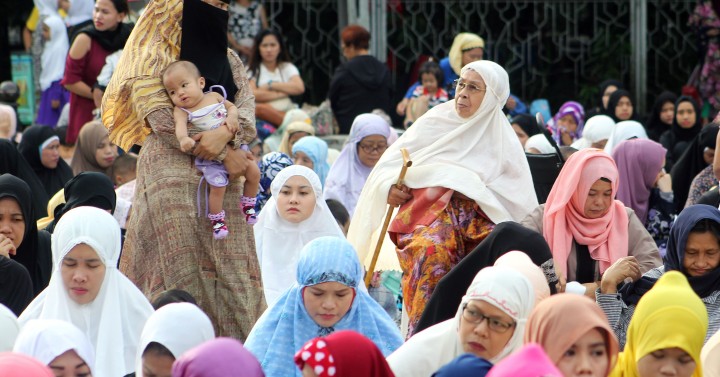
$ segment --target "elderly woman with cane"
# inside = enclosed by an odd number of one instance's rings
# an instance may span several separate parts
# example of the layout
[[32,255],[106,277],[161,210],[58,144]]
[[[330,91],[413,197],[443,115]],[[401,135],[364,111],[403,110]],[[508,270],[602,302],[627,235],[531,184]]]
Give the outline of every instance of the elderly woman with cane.
[[[425,114],[385,152],[368,178],[357,205],[348,236],[363,261],[368,262],[373,240],[386,236],[380,231],[386,204],[400,207],[388,230],[390,238],[395,245],[400,266],[404,273],[402,284],[405,310],[409,319],[408,330],[411,335],[437,282],[486,237],[497,223],[512,220],[519,221],[537,205],[529,168],[521,146],[502,110],[509,95],[509,82],[507,71],[492,61],[478,61],[465,65],[457,82],[455,100],[436,106]],[[413,162],[401,185],[394,184],[404,163],[401,150],[406,148]]]

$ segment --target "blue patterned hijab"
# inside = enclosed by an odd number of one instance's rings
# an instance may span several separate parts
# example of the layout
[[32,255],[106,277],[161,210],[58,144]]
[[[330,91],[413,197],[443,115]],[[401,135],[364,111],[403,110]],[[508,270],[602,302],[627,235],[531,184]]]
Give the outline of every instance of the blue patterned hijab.
[[[386,357],[399,347],[403,342],[398,328],[382,307],[370,297],[363,286],[363,269],[353,247],[344,239],[337,237],[321,237],[310,242],[303,248],[297,270],[297,282],[279,299],[277,303],[266,311],[253,328],[245,344],[246,348],[258,358],[267,377],[275,377],[302,376],[301,372],[293,363],[293,356],[306,342],[318,336],[323,336],[338,330],[354,330],[364,335],[374,342]],[[344,317],[332,327],[328,328],[317,325],[307,312],[302,299],[302,290],[306,287],[324,282],[338,282],[354,289],[355,297],[350,309]]]

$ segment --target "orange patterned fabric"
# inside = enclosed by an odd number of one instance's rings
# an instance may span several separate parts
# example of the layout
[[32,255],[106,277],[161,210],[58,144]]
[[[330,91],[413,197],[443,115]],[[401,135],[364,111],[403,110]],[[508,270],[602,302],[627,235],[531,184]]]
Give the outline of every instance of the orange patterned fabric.
[[402,284],[403,300],[409,319],[408,337],[412,334],[439,280],[466,256],[493,230],[495,225],[487,219],[475,201],[453,197],[454,190],[442,188],[413,189],[413,199],[401,207],[389,229],[390,237],[397,246],[397,253],[403,273]]

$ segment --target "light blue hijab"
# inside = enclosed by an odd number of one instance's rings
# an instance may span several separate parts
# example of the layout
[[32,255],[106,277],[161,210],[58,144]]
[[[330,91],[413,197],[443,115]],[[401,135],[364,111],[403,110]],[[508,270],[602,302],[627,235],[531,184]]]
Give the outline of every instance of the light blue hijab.
[[305,153],[313,162],[313,169],[320,179],[322,185],[324,188],[327,175],[330,168],[327,162],[328,150],[328,144],[323,140],[314,136],[305,136],[293,144],[292,151],[293,156],[299,151]]
[[[303,248],[297,270],[297,282],[270,308],[260,318],[248,336],[245,347],[258,358],[267,377],[301,377],[303,373],[294,365],[293,356],[306,342],[318,336],[323,336],[338,330],[355,330],[373,341],[386,357],[398,348],[403,342],[398,328],[382,307],[369,296],[366,290],[362,288],[363,280],[363,270],[355,250],[345,239],[337,237],[320,237],[310,242]],[[302,292],[305,287],[315,285],[324,282],[338,282],[355,289],[355,296],[350,310],[334,327],[326,328],[318,326],[307,312],[302,299]]]

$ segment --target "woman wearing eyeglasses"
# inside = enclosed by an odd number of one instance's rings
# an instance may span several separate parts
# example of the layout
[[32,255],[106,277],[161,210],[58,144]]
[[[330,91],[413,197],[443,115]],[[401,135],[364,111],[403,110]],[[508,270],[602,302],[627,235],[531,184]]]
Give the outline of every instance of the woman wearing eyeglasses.
[[396,377],[428,377],[458,356],[464,353],[471,353],[494,364],[511,354],[522,346],[525,323],[534,306],[535,295],[531,282],[521,273],[508,267],[488,267],[481,270],[476,276],[462,300],[455,317],[428,328],[416,334],[386,359]]
[[[529,168],[521,145],[502,109],[509,95],[509,81],[507,73],[500,65],[490,61],[475,61],[462,68],[454,100],[434,107],[422,116],[394,143],[386,150],[369,175],[355,209],[348,236],[363,261],[368,262],[381,228],[384,213],[388,204],[400,207],[388,229],[390,238],[395,245],[400,267],[404,273],[402,284],[404,307],[409,319],[408,332],[412,333],[438,281],[478,245],[492,230],[495,224],[505,221],[519,221],[537,205]],[[404,185],[395,186],[402,164],[401,148],[407,148],[413,164],[407,171]]]
[[349,137],[344,146],[338,158],[331,167],[325,182],[324,199],[333,199],[342,203],[352,217],[363,187],[371,171],[387,148],[389,144],[387,139],[390,135],[390,127],[384,119],[374,114],[361,114],[354,119]]

